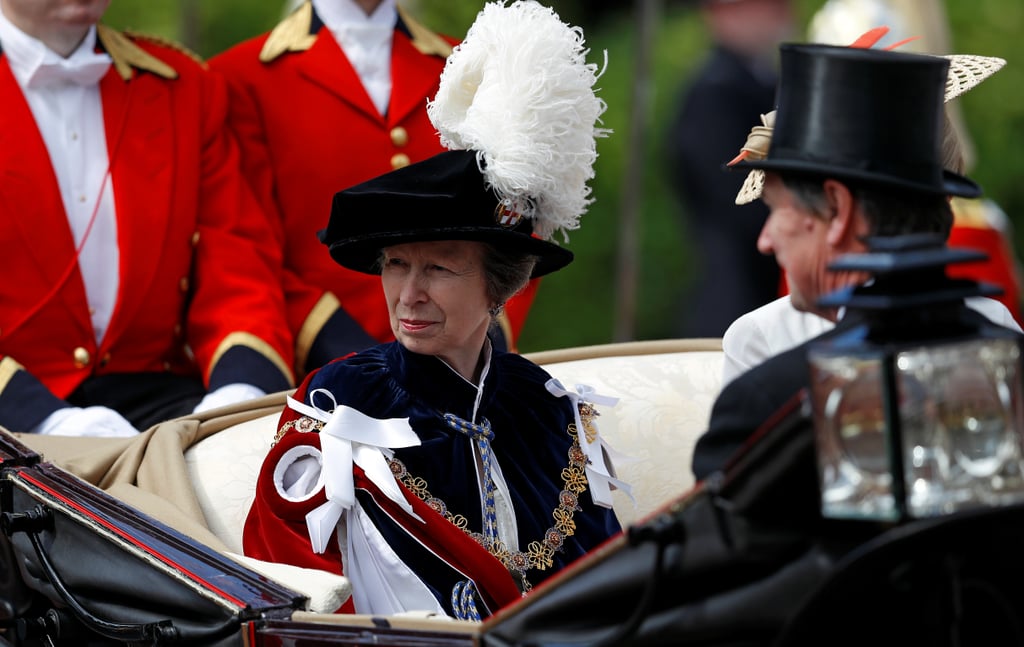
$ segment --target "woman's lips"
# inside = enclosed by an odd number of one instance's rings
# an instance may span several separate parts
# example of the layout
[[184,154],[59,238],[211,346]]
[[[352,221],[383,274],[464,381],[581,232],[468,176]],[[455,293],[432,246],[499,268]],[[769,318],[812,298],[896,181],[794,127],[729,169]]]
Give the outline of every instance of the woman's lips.
[[435,322],[422,320],[401,319],[400,322],[404,330],[414,332],[425,329],[433,324]]

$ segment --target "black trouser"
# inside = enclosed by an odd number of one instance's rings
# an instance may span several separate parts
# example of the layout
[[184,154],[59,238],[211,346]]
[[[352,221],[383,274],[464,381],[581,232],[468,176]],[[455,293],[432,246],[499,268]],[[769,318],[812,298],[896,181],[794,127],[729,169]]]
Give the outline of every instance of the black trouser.
[[148,373],[124,373],[90,377],[81,384],[65,399],[72,405],[80,407],[103,406],[119,411],[137,430],[143,431],[154,424],[190,413],[207,392],[200,379],[167,373]]

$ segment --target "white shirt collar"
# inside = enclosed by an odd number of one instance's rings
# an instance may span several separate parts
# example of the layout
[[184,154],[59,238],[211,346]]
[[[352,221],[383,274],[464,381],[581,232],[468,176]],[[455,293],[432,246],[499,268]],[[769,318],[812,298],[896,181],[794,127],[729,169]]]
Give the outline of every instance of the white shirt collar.
[[12,71],[21,86],[25,87],[43,65],[57,64],[63,61],[70,65],[89,64],[100,58],[111,60],[108,54],[98,54],[94,51],[96,44],[96,29],[94,25],[90,27],[82,42],[70,56],[65,59],[45,45],[42,41],[25,33],[15,25],[0,10],[0,45],[8,59]]
[[359,77],[362,86],[380,114],[386,116],[392,87],[391,72],[391,49],[397,17],[396,0],[384,0],[369,17],[351,0],[312,0],[315,9],[330,31]]
[[328,28],[334,31],[347,27],[360,26],[374,26],[384,28],[393,29],[397,20],[397,12],[395,0],[384,0],[371,15],[367,16],[363,10],[352,0],[312,0],[313,7],[320,18]]

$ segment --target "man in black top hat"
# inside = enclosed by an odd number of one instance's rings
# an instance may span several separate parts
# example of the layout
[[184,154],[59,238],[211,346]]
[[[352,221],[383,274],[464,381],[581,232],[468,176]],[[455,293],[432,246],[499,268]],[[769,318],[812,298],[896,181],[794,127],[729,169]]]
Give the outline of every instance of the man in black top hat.
[[[776,122],[768,155],[762,160],[740,162],[733,168],[764,169],[766,176],[762,199],[771,211],[757,242],[760,252],[773,255],[785,273],[794,307],[836,320],[840,313],[819,308],[818,298],[839,288],[864,282],[868,277],[862,274],[829,271],[828,266],[839,256],[866,251],[865,237],[923,233],[947,234],[953,222],[947,195],[977,197],[981,189],[967,178],[943,170],[941,155],[943,96],[949,61],[940,57],[818,45],[783,45]],[[806,343],[764,362],[727,385],[715,403],[707,432],[698,440],[693,457],[693,472],[699,481],[721,468],[758,428],[807,385]],[[847,318],[816,340],[841,333],[853,323]]]

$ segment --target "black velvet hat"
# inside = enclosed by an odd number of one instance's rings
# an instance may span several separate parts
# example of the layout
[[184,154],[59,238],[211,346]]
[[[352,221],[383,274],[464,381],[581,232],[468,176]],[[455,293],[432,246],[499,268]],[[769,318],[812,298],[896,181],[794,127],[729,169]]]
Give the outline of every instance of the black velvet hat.
[[478,163],[476,151],[456,150],[443,152],[425,160],[385,174],[337,193],[334,197],[328,227],[319,233],[320,241],[329,246],[331,257],[346,268],[369,274],[379,273],[378,261],[381,250],[387,246],[411,242],[439,240],[470,240],[490,243],[501,249],[535,255],[540,258],[531,276],[538,277],[562,268],[573,260],[573,252],[533,235],[533,219],[520,217],[502,208],[500,198],[487,185]]
[[375,274],[381,250],[388,246],[417,241],[468,240],[490,243],[501,249],[539,257],[531,277],[540,277],[570,264],[574,254],[549,240],[560,231],[565,241],[593,200],[588,181],[593,178],[597,139],[608,134],[599,124],[606,105],[593,91],[601,70],[586,61],[587,49],[582,30],[562,21],[552,9],[534,1],[486,2],[461,43],[448,55],[435,97],[426,104],[427,115],[447,151],[336,193],[328,226],[318,234],[335,261],[348,269]]
[[945,84],[950,61],[941,57],[826,45],[785,44],[780,47],[781,67],[775,122],[768,154],[764,159],[739,161],[733,168],[805,173],[908,189],[925,193],[977,197],[982,190],[970,179],[943,169],[941,150]]

